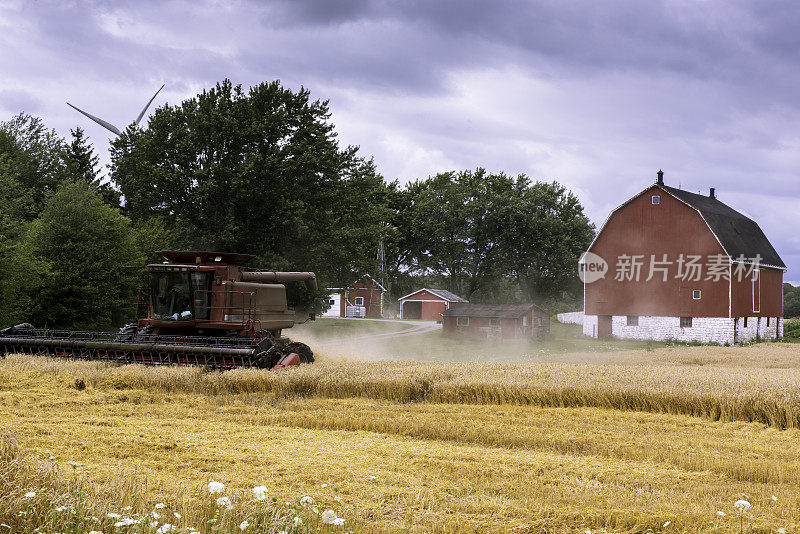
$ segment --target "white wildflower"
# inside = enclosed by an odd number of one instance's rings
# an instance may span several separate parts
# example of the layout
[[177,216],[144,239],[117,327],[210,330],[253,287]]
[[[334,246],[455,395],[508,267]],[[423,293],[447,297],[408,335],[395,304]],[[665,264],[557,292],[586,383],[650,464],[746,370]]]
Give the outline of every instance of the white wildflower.
[[159,523],[158,521],[154,521],[150,523],[150,527],[153,528],[154,528],[158,527]]
[[49,460],[55,460],[56,458],[55,456],[51,455],[50,457],[49,455]]
[[305,506],[314,503],[314,499],[310,496],[304,496],[299,501],[301,505]]
[[116,513],[112,513],[114,512],[106,514],[108,515],[106,516],[111,519],[120,519],[121,517],[121,515]]
[[177,513],[179,512],[174,512],[173,514],[177,519],[181,519],[182,518],[181,514]]
[[334,500],[337,502],[341,502],[341,497],[337,495],[337,496],[334,497]]
[[378,478],[378,477],[374,475],[371,475],[369,476],[370,480],[377,480]]
[[778,500],[778,498],[774,495],[772,495],[771,498],[773,502],[777,502]]
[[337,517],[337,516],[334,510],[329,509],[324,511],[321,515],[321,519],[324,524],[333,524],[333,522]]
[[225,485],[222,483],[214,481],[210,481],[208,485],[208,489],[211,494],[223,493],[225,490]]
[[295,528],[296,528],[300,527],[303,523],[302,519],[299,516],[295,516],[293,520],[293,524]]
[[24,496],[26,498],[31,499],[29,498],[33,498],[36,496],[36,492],[32,491],[28,491]]
[[717,511],[717,516],[722,517],[724,517],[726,515],[725,512],[721,511]]
[[287,534],[287,531],[283,530],[282,530],[277,533],[279,534]]
[[230,498],[226,496],[221,497],[217,498],[216,503],[219,506],[223,506],[230,510],[232,508],[232,504]]
[[778,534],[787,534],[787,533],[786,529],[782,528],[778,528],[777,531]]
[[95,516],[91,516],[91,519],[98,523],[102,522],[100,520],[100,519]]
[[169,523],[165,523],[165,524],[158,528],[156,532],[158,534],[164,534],[167,532],[173,531],[177,530],[177,528]]
[[328,487],[328,484],[327,483],[323,483],[321,486],[321,488],[325,489],[324,488]]
[[246,520],[242,522],[241,522],[239,526],[239,529],[243,531],[247,529],[249,526],[250,525],[248,521]]
[[56,508],[55,509],[56,512],[62,512],[66,510],[67,508],[67,507],[62,505]]
[[743,512],[745,511],[749,511],[752,507],[752,505],[746,500],[740,499],[735,502],[733,506]]
[[87,534],[104,534],[100,531],[96,531],[92,530],[94,531],[89,531],[89,533]]
[[156,509],[163,509],[167,506],[163,503],[158,503],[153,507]]
[[128,511],[132,510],[132,506],[125,506],[125,507],[121,509],[124,511]]
[[262,501],[266,500],[267,496],[267,488],[264,486],[257,486],[252,489],[255,496],[255,497],[258,501]]
[[137,523],[137,521],[131,518],[124,518],[119,521],[115,523],[114,522],[114,527],[121,527],[130,526]]
[[338,517],[331,523],[335,526],[343,526],[345,522],[346,521],[342,518]]
[[665,522],[662,526],[664,528],[668,527],[671,523],[671,520],[669,520]]
[[154,511],[152,513],[151,511],[151,516],[155,519],[160,519],[160,514],[159,514]]

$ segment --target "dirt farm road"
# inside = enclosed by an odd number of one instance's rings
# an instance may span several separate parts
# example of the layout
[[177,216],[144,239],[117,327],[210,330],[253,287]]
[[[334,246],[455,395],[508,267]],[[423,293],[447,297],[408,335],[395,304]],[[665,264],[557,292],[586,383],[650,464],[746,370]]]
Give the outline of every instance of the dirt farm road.
[[[383,319],[380,321],[399,324],[408,327],[397,331],[361,335],[344,340],[330,342],[330,344],[345,343],[349,343],[354,341],[379,340],[384,340],[413,335],[417,335],[442,329],[442,325],[432,321],[423,321],[395,320]],[[363,320],[354,318],[350,320]]]

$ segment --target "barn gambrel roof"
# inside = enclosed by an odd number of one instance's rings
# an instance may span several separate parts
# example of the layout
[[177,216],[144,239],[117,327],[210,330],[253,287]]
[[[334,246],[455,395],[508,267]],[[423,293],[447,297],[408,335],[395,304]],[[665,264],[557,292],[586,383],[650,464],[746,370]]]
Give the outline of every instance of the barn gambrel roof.
[[714,197],[706,196],[663,185],[659,185],[663,190],[697,210],[701,215],[717,238],[729,257],[734,260],[742,255],[748,259],[760,254],[762,264],[782,268],[787,268],[776,251],[756,222],[723,203]]
[[694,193],[657,183],[648,187],[613,210],[587,250],[591,250],[594,244],[613,214],[654,187],[658,188],[682,202],[699,213],[727,255],[734,261],[742,255],[748,259],[760,255],[760,264],[786,270],[786,266],[757,223],[714,197]]

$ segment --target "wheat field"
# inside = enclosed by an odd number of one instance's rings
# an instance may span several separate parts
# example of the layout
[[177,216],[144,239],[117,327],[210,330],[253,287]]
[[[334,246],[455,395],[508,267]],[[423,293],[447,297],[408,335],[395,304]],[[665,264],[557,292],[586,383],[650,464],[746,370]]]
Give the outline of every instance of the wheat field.
[[[238,370],[221,373],[192,368],[127,366],[15,356],[0,361],[0,522],[12,531],[89,532],[88,523],[66,525],[53,510],[69,505],[99,519],[98,532],[156,532],[164,523],[114,527],[108,513],[142,517],[160,503],[182,519],[170,519],[177,530],[207,532],[252,530],[264,531],[447,532],[733,532],[791,532],[800,527],[800,356],[794,345],[762,344],[745,348],[695,347],[562,357],[539,363],[358,362],[323,356],[313,365],[277,372]],[[232,499],[232,510],[215,508],[206,488],[210,480],[224,483]],[[271,496],[267,504],[253,501],[250,489],[264,485]],[[318,518],[329,508],[345,521],[343,526],[322,523]],[[744,495],[754,508],[742,514],[732,505]],[[314,499],[313,506],[298,503],[305,495]]]

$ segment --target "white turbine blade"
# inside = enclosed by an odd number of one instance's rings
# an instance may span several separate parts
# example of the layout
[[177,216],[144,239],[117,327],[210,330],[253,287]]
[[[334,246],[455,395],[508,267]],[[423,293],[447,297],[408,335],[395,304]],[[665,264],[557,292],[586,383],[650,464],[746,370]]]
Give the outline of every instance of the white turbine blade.
[[145,114],[147,110],[161,90],[164,88],[165,84],[163,84],[156,92],[153,96],[148,102],[137,118],[134,122],[135,125],[138,125],[141,120]]
[[90,114],[86,112],[67,102],[67,106],[68,105],[77,111],[99,124],[118,136],[120,136],[122,133],[118,128],[106,121]]

